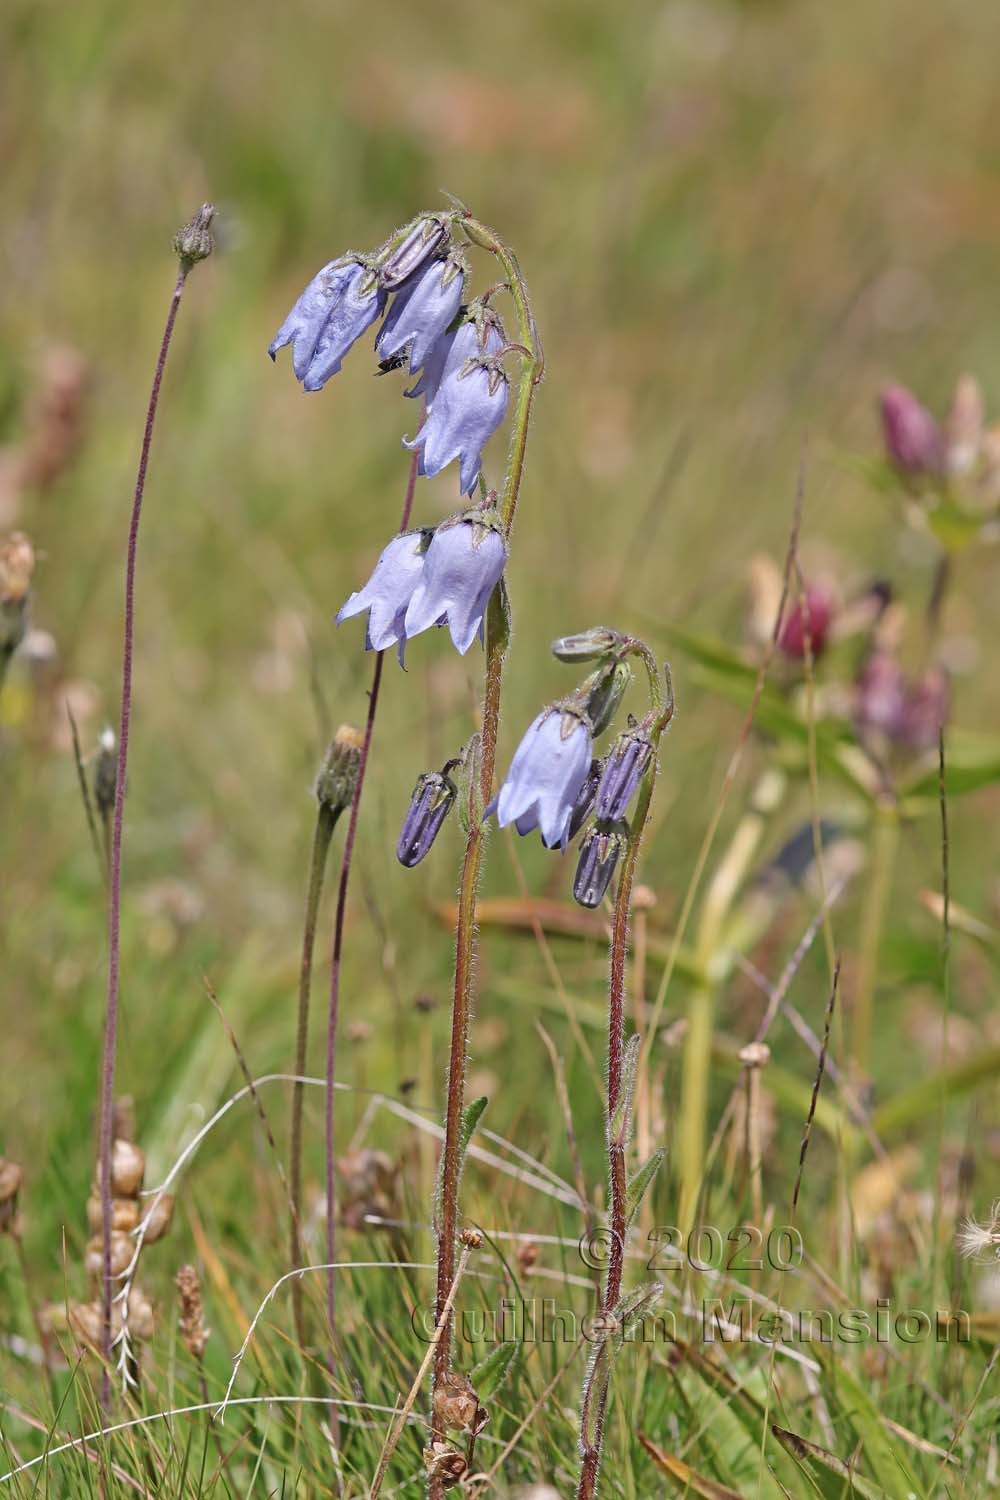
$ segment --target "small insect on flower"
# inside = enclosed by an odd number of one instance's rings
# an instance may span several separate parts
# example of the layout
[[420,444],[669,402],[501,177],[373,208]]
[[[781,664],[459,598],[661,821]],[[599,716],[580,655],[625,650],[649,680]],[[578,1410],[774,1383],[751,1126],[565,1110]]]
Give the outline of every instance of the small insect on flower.
[[569,839],[571,822],[592,765],[592,739],[590,722],[577,708],[562,704],[548,707],[537,716],[521,740],[499,792],[486,810],[487,817],[495,811],[501,828],[513,823],[522,837],[538,827],[546,847],[564,849]]
[[387,295],[368,266],[356,259],[331,261],[317,274],[297,300],[269,347],[268,352],[273,360],[278,350],[288,344],[292,345],[293,371],[306,391],[319,391],[329,378],[340,370],[343,358],[352,346],[382,313]]
[[988,1221],[981,1225],[973,1216],[966,1219],[957,1232],[957,1241],[960,1252],[965,1257],[979,1261],[1000,1260],[1000,1198],[992,1204]]
[[474,515],[457,517],[445,522],[435,530],[424,557],[424,565],[406,609],[403,627],[407,640],[438,623],[446,625],[456,650],[464,656],[481,629],[488,602],[503,573],[507,559],[507,545],[495,512],[480,512]]
[[336,616],[337,624],[367,610],[369,614],[365,648],[381,651],[399,642],[401,662],[403,645],[407,637],[404,628],[404,620],[409,603],[423,573],[425,558],[431,533],[425,529],[401,533],[387,545],[380,556],[371,576],[362,589],[351,594]]
[[375,348],[380,362],[390,361],[408,349],[409,372],[414,373],[425,364],[433,348],[447,331],[460,310],[465,284],[465,271],[459,256],[453,252],[447,258],[427,262],[403,284],[391,303],[376,340]]

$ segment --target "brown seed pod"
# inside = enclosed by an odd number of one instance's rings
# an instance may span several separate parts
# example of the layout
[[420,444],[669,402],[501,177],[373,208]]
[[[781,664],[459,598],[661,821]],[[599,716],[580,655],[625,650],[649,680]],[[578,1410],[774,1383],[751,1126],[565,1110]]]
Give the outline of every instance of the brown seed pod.
[[136,1197],[142,1187],[145,1168],[145,1155],[138,1146],[127,1140],[120,1138],[114,1141],[112,1157],[112,1192],[117,1197]]
[[142,1219],[144,1244],[150,1244],[163,1237],[171,1225],[175,1204],[175,1197],[171,1194],[165,1193],[153,1199],[150,1207]]
[[[112,1204],[112,1230],[128,1234],[138,1225],[140,1214],[140,1206],[136,1199],[130,1198],[114,1198]],[[99,1194],[93,1191],[87,1200],[87,1217],[89,1229],[93,1235],[99,1233],[102,1226],[102,1206]]]
[[450,1430],[471,1431],[476,1427],[480,1406],[477,1394],[468,1377],[457,1372],[450,1372],[439,1384],[434,1394],[434,1404],[435,1416],[443,1427]]
[[449,1444],[441,1441],[434,1441],[429,1448],[424,1449],[423,1456],[429,1478],[433,1480],[442,1480],[444,1488],[451,1488],[461,1482],[468,1470],[468,1465],[463,1455]]
[[132,1336],[143,1342],[148,1342],[153,1338],[155,1331],[155,1316],[153,1304],[143,1291],[137,1287],[133,1287],[128,1298],[128,1326]]

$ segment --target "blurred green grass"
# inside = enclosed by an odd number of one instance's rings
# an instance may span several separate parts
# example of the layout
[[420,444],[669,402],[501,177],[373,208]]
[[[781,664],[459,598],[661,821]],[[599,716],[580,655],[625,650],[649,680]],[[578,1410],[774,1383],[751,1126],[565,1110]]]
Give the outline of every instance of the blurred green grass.
[[[849,461],[876,448],[875,397],[885,379],[900,377],[941,410],[961,369],[973,369],[1000,411],[997,57],[1000,11],[972,0],[833,7],[819,3],[676,3],[392,6],[377,12],[343,4],[164,6],[11,0],[0,22],[5,69],[0,128],[5,193],[0,302],[0,443],[19,439],[40,354],[56,342],[80,350],[92,376],[80,458],[46,495],[26,495],[15,517],[41,549],[34,617],[58,641],[61,680],[94,684],[85,745],[116,712],[123,534],[151,362],[171,283],[170,234],[204,198],[220,205],[220,252],[191,279],[165,386],[142,533],[135,728],[129,793],[121,1078],[161,1159],[234,1069],[201,983],[209,973],[257,1072],[292,1056],[292,991],[312,815],[309,790],[322,745],[310,682],[314,674],[334,723],[362,719],[369,664],[351,625],[336,633],[331,618],[396,525],[414,413],[358,349],[326,392],[306,399],[264,348],[291,300],[320,263],[456,193],[517,248],[548,352],[509,575],[515,613],[501,759],[541,702],[565,689],[568,675],[546,655],[550,637],[599,621],[647,631],[662,653],[672,621],[738,642],[747,558],[785,547],[799,458],[807,444],[805,551],[832,553],[849,581],[890,575],[918,611],[935,559]],[[60,1285],[60,1226],[82,1243],[104,981],[101,895],[68,753],[52,743],[57,694],[9,725],[0,763],[4,1073],[0,1147],[27,1166],[30,1253],[53,1294]],[[374,1039],[345,1048],[345,1068],[390,1091],[414,1076],[429,1106],[443,1068],[450,942],[432,910],[454,892],[459,832],[451,829],[416,876],[395,865],[394,835],[414,777],[467,738],[479,664],[426,637],[411,650],[407,677],[388,670],[355,884],[345,988],[346,1017],[372,1023]],[[680,710],[665,753],[660,817],[643,862],[666,927],[677,914],[739,725],[740,711],[698,686],[683,658],[673,663]],[[544,983],[533,948],[487,933],[476,1062],[492,1074],[490,1125],[531,1149],[561,1129],[529,1011],[507,995]],[[881,1092],[909,1080],[913,1064],[899,1044],[914,953],[938,940],[916,892],[940,884],[934,820],[912,830],[894,888],[888,966],[878,997],[875,1075]],[[975,663],[957,686],[955,720],[968,729],[996,725],[999,598],[991,551],[964,558],[944,623]],[[998,792],[988,790],[952,807],[952,891],[973,912],[995,919]],[[218,1215],[222,1240],[242,1205],[241,1160],[254,1159],[249,1115],[206,1151],[189,1191]],[[597,1097],[567,1039],[589,1173],[601,1176]],[[603,954],[556,948],[572,993],[601,1005]],[[978,1024],[989,1007],[987,972],[959,951],[954,1006]],[[454,505],[453,473],[419,487],[416,518],[436,519]],[[167,877],[196,892],[197,919],[181,931],[163,910]],[[819,957],[803,971],[799,1005],[818,1025],[827,986]],[[569,884],[539,849],[518,848],[531,889]],[[516,890],[505,842],[494,841],[487,893]],[[772,830],[774,844],[809,813],[805,791]],[[859,896],[835,920],[851,949]],[[412,1011],[421,992],[443,1001],[427,1024]],[[804,902],[781,937],[787,949],[809,918]],[[319,1171],[319,1107],[313,1101],[312,1171]],[[429,1075],[421,1046],[429,1023],[436,1047]],[[808,1083],[812,1064],[796,1050],[788,1060]],[[824,805],[841,806],[841,789],[823,783]]]

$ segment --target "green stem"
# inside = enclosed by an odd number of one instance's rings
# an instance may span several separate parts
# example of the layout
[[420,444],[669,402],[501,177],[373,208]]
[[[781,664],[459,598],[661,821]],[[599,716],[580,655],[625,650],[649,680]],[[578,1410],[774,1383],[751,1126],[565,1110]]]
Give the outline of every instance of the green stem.
[[[472,809],[462,869],[456,931],[456,949],[444,1147],[442,1157],[437,1256],[436,1315],[442,1327],[434,1358],[433,1386],[435,1394],[450,1371],[452,1318],[445,1308],[454,1277],[459,1208],[461,1123],[464,1107],[467,1040],[475,992],[476,910],[486,834],[481,815]],[[490,229],[468,216],[460,221],[470,240],[496,256],[509,283],[518,318],[520,341],[531,353],[524,357],[514,408],[512,436],[506,476],[498,509],[508,543],[513,528],[524,465],[533,395],[542,375],[544,360],[525,288],[515,257]],[[489,802],[494,778],[507,631],[496,627],[496,610],[490,609],[482,726],[481,805]],[[430,1500],[441,1500],[444,1481],[432,1477],[429,1487]],[[433,1440],[445,1437],[435,1405],[431,1433]]]
[[856,1067],[862,1076],[867,1076],[869,1067],[874,997],[884,921],[899,842],[899,814],[895,801],[883,801],[876,808],[871,878],[862,927],[858,988],[853,1018],[852,1057]]
[[[302,1156],[304,1087],[302,1080],[307,1064],[309,1017],[313,958],[318,914],[329,848],[337,818],[324,801],[319,806],[313,841],[303,934],[298,996],[296,1042],[290,1135],[290,1264],[294,1269],[303,1265],[301,1232],[302,1212]],[[294,1319],[300,1348],[305,1348],[304,1298],[301,1277],[292,1282]]]

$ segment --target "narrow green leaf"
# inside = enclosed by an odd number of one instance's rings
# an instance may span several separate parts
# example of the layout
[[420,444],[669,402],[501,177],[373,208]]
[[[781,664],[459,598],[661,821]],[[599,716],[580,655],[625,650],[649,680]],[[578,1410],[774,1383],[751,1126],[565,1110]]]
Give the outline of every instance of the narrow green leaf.
[[609,1123],[609,1136],[612,1143],[623,1146],[627,1140],[632,1119],[636,1076],[641,1044],[639,1036],[633,1033],[625,1042],[623,1051],[621,1091],[617,1105]]
[[848,1369],[825,1345],[813,1345],[813,1349],[823,1364],[826,1377],[824,1391],[828,1400],[834,1401],[853,1429],[862,1447],[864,1458],[878,1482],[893,1500],[921,1500],[923,1492],[897,1444],[893,1444],[868,1393]]
[[652,1183],[666,1154],[662,1148],[655,1151],[637,1171],[628,1183],[625,1200],[625,1213],[626,1229],[631,1225],[647,1191]]
[[498,1345],[473,1368],[470,1379],[481,1402],[485,1402],[491,1398],[516,1367],[522,1354],[522,1343],[516,1340]]
[[857,1495],[863,1500],[886,1500],[886,1491],[857,1473],[854,1467],[836,1455],[783,1428],[772,1424],[771,1432],[793,1457],[804,1474],[814,1486],[816,1492],[832,1500],[842,1500],[845,1495]]

